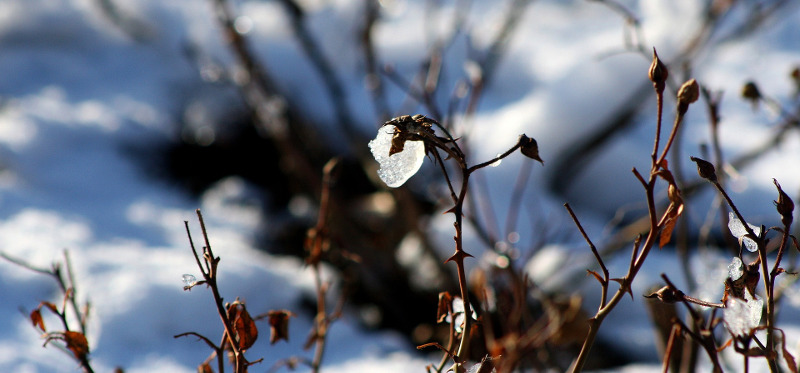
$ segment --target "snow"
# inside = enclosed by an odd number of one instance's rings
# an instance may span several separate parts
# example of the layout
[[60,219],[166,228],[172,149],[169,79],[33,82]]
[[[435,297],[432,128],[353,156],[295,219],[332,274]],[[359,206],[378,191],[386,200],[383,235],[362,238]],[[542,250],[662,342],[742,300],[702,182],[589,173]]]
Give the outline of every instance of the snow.
[[[300,309],[303,297],[313,297],[313,276],[300,260],[269,255],[255,247],[253,238],[266,219],[249,184],[240,178],[222,179],[197,199],[141,169],[156,145],[188,135],[203,143],[225,136],[225,129],[213,126],[243,104],[222,68],[233,61],[216,22],[211,2],[192,0],[113,0],[128,27],[119,27],[91,0],[5,0],[0,3],[0,213],[0,251],[46,269],[69,251],[78,286],[77,299],[93,304],[88,331],[92,362],[98,372],[121,366],[128,372],[191,372],[209,354],[204,344],[193,338],[172,339],[175,334],[193,330],[216,339],[221,331],[208,291],[201,285],[184,292],[185,275],[199,276],[182,222],[189,221],[196,243],[200,233],[193,210],[202,209],[220,264],[220,288],[227,297],[240,296],[254,315],[272,309],[290,309],[299,314],[290,325],[290,342],[270,346],[259,340],[247,356],[265,357],[262,371],[281,358],[300,354],[314,315]],[[631,173],[632,166],[646,173],[652,141],[655,100],[645,76],[649,59],[622,51],[624,21],[601,2],[540,1],[528,7],[475,113],[454,130],[472,165],[504,152],[522,132],[537,140],[546,166],[533,165],[518,225],[511,230],[521,238],[511,246],[530,277],[548,291],[570,288],[585,294],[584,310],[595,310],[599,285],[584,271],[595,268],[594,259],[561,206],[567,200],[576,209],[590,237],[599,244],[610,237],[606,224],[621,206],[639,208],[645,194]],[[733,33],[752,10],[739,3],[692,60],[691,76],[713,90],[724,90],[720,134],[725,160],[730,160],[769,139],[782,117],[763,104],[756,110],[736,95],[748,79],[784,105],[797,105],[787,73],[800,61],[799,6],[791,5],[751,33]],[[474,72],[474,65],[501,26],[508,5],[478,0],[467,16],[469,33],[449,35],[456,2],[444,1],[434,15],[423,0],[380,1],[384,13],[374,29],[377,54],[403,77],[413,77],[433,42],[431,35],[453,38],[445,50],[438,102],[447,103],[454,86]],[[252,39],[254,48],[289,99],[299,104],[310,122],[323,123],[335,113],[319,76],[294,39],[279,2],[243,0],[232,2],[241,15],[235,24]],[[55,301],[59,296],[52,280],[4,261],[0,265],[0,371],[21,372],[77,371],[71,357],[52,347],[46,348],[20,308],[30,311],[42,300]],[[362,135],[372,137],[381,122],[364,87],[361,48],[353,36],[362,22],[359,0],[311,1],[301,2],[308,13],[306,21],[343,82],[345,99]],[[355,316],[347,314],[331,327],[324,366],[326,372],[380,371],[391,372],[421,371],[437,358],[419,353],[394,332],[362,330]],[[652,329],[640,298],[665,273],[683,289],[686,285],[680,263],[668,248],[652,254],[634,284],[634,301],[626,300],[608,318],[600,335],[643,359],[617,371],[658,371]],[[788,192],[800,190],[798,139],[790,137],[748,167],[727,170],[731,195],[745,217],[776,226],[774,176]],[[700,29],[703,12],[699,2],[689,0],[629,1],[620,1],[639,16],[646,45],[655,45],[665,62],[679,61],[688,38]],[[390,188],[405,185],[428,194],[441,179],[418,141],[406,141],[404,153],[388,157],[389,126],[379,129],[374,149],[386,149],[384,162],[408,153],[402,172],[393,175],[394,165],[381,163],[380,177]],[[486,181],[485,196],[501,227],[505,227],[513,182],[528,160],[517,154],[481,172]],[[581,158],[582,173],[568,174],[574,165],[558,163],[578,150],[575,145],[600,132],[611,114],[639,102],[634,126],[614,135],[600,152]],[[699,104],[688,111],[678,163],[688,180],[697,180],[687,155],[700,155],[702,145],[710,143],[707,114]],[[692,255],[697,275],[710,278],[695,291],[718,302],[728,260],[700,248]],[[789,349],[797,356],[800,320],[790,317],[800,305],[796,283],[789,286],[779,325],[787,331]],[[427,225],[443,259],[452,253],[452,215],[433,214]],[[406,102],[406,93],[389,83],[386,88],[391,108],[413,115],[423,108]],[[467,261],[468,269],[482,264],[484,247],[467,226],[464,245],[477,259]],[[623,274],[630,258],[623,254],[607,262],[613,276]],[[689,209],[685,219],[700,227],[707,210]],[[731,309],[754,315],[751,302],[735,301]],[[696,199],[697,206],[709,206],[714,194],[707,190]],[[674,99],[666,98],[665,123],[672,123]],[[740,331],[749,331],[759,320],[745,318]],[[676,62],[670,76],[684,74]],[[177,128],[180,121],[187,123],[186,134]],[[742,239],[740,226],[730,231]],[[764,370],[756,360],[751,369]],[[326,268],[327,279],[337,275]]]

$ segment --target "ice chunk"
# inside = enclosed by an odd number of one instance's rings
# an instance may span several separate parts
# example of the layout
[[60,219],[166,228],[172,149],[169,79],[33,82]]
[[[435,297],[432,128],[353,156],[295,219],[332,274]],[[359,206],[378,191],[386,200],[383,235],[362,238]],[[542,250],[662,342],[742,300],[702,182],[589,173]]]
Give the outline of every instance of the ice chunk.
[[[447,323],[454,322],[455,332],[462,333],[465,321],[465,315],[464,303],[460,297],[457,296],[453,298],[452,305],[452,313],[455,317],[455,322],[450,314],[445,318]],[[471,304],[470,306],[472,319],[477,321],[477,314]]]
[[489,372],[493,373],[497,372],[496,368],[494,368],[491,362],[492,361],[483,361],[481,362],[476,364],[470,367],[466,372],[467,373],[477,373],[488,370],[487,366],[491,367],[491,371]]
[[[744,244],[746,249],[751,252],[755,252],[757,249],[757,245],[755,241],[748,237],[744,237],[747,233],[746,229],[740,220],[736,216],[733,212],[729,212],[729,221],[728,226],[730,231],[740,242]],[[757,235],[761,235],[761,228],[754,225],[748,223],[748,225],[753,231]]]
[[734,257],[732,261],[728,266],[728,276],[731,280],[735,281],[742,277],[743,273],[743,263],[739,257]]
[[188,274],[184,274],[182,277],[183,283],[184,283],[186,287],[190,287],[194,286],[197,282],[196,278],[194,275]]
[[419,170],[425,157],[424,143],[421,141],[406,141],[402,151],[389,156],[392,140],[395,130],[395,126],[391,125],[387,125],[380,128],[376,138],[370,141],[368,145],[374,157],[380,166],[378,174],[382,181],[390,187],[395,188],[400,186],[404,183]]
[[746,336],[759,325],[762,316],[763,300],[758,296],[753,297],[748,290],[745,290],[745,300],[730,296],[726,302],[726,306],[723,310],[723,317],[726,327],[733,335],[740,336]]

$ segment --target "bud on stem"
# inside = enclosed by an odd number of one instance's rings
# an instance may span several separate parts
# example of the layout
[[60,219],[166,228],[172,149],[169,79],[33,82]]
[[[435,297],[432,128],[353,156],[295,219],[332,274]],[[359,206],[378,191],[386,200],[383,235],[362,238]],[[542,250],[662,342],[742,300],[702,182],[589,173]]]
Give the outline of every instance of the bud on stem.
[[540,158],[539,153],[538,145],[535,139],[528,137],[525,134],[521,135],[519,140],[521,152],[526,156],[539,162],[543,164],[543,160]]
[[779,184],[775,178],[773,181],[778,190],[779,194],[777,201],[773,201],[777,209],[777,210],[781,216],[781,220],[784,226],[789,227],[793,220],[793,216],[794,204],[791,198],[784,192]]
[[677,95],[678,103],[678,112],[681,116],[685,114],[688,109],[689,105],[697,101],[699,97],[699,86],[695,79],[691,79],[683,84],[680,88]]
[[653,49],[653,59],[648,72],[648,77],[653,83],[654,88],[658,94],[662,94],[665,89],[665,84],[669,74],[668,70],[658,57],[655,47]]
[[698,174],[703,178],[711,182],[716,182],[717,178],[715,168],[711,163],[700,158],[695,157],[691,155],[690,159],[697,164]]

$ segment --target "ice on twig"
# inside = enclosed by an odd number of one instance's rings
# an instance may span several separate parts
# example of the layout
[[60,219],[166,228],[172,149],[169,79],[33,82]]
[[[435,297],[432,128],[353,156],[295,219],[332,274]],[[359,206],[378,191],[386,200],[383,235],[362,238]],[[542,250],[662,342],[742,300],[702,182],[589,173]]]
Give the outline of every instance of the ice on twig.
[[390,156],[389,155],[395,130],[395,126],[391,125],[387,125],[380,128],[376,138],[370,141],[368,145],[374,157],[380,166],[378,174],[382,181],[388,186],[394,188],[399,187],[418,171],[422,164],[425,157],[425,150],[423,141],[405,141],[403,150]]
[[[446,321],[447,323],[454,322],[454,327],[456,332],[461,333],[463,329],[465,321],[464,303],[460,297],[454,297],[452,303],[452,313],[454,316],[455,321],[453,321],[453,317],[450,315],[447,316]],[[472,306],[470,305],[472,319],[477,321],[477,315]]]
[[[489,165],[492,167],[497,167],[501,164],[502,160],[503,159],[499,159]],[[497,153],[496,157],[500,157],[502,155],[501,153]]]
[[738,257],[734,257],[732,261],[728,266],[728,277],[733,281],[735,281],[742,277],[743,273],[744,273],[743,269],[744,269],[742,260]]
[[487,366],[491,368],[491,373],[496,373],[498,369],[494,368],[494,367],[490,361],[483,361],[481,362],[476,364],[469,368],[466,372],[467,373],[477,373],[485,371],[488,369]]
[[190,288],[196,284],[197,280],[195,276],[190,274],[185,274],[182,276],[182,280],[185,286],[186,287]]
[[745,300],[732,296],[729,297],[726,302],[726,306],[723,310],[723,318],[727,329],[735,336],[745,336],[750,334],[753,329],[757,328],[760,322],[762,314],[763,300],[758,296],[753,297],[750,293],[750,291],[745,289]]
[[[739,242],[744,244],[746,249],[751,252],[755,252],[757,249],[757,243],[752,239],[747,237],[743,237],[747,234],[747,232],[741,220],[739,220],[733,212],[729,212],[729,220],[728,227],[733,236],[737,238]],[[753,231],[757,235],[761,235],[761,228],[754,225],[748,223],[748,225]]]

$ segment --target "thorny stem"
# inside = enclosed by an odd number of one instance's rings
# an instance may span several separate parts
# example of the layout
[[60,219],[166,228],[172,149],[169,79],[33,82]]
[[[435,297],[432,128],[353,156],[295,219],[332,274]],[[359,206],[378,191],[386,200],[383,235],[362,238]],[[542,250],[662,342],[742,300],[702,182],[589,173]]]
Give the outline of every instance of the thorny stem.
[[[684,331],[703,347],[712,363],[713,367],[713,372],[718,373],[724,372],[721,367],[713,334],[711,331],[715,317],[715,311],[719,308],[725,307],[722,305],[717,305],[710,302],[707,306],[712,307],[712,311],[709,317],[708,325],[701,325],[703,318],[690,304],[690,299],[694,301],[700,301],[696,299],[684,295],[681,300],[694,322],[693,325],[697,328],[689,328],[679,319],[675,319],[675,322],[682,327]],[[678,289],[663,272],[661,276],[667,285],[673,289]],[[706,306],[705,303],[700,305]],[[698,333],[697,329],[701,329]]]
[[325,166],[323,170],[323,182],[320,200],[320,206],[317,223],[313,231],[315,233],[308,235],[311,242],[309,249],[309,259],[313,270],[316,290],[317,294],[317,313],[315,321],[315,350],[314,357],[311,363],[312,372],[318,373],[321,365],[326,345],[328,327],[331,319],[328,318],[325,297],[327,292],[322,280],[320,265],[321,254],[327,244],[324,241],[328,240],[327,233],[327,220],[330,208],[330,189],[333,183],[334,178],[333,174],[339,162],[339,158],[332,158]]
[[[684,102],[682,107],[679,99],[679,107],[669,139],[658,159],[652,157],[651,169],[647,180],[633,168],[633,173],[642,184],[645,190],[650,225],[650,229],[643,243],[639,240],[634,244],[633,255],[627,274],[619,280],[620,287],[611,299],[603,306],[597,312],[589,321],[590,329],[579,354],[569,370],[574,373],[582,370],[600,327],[605,318],[627,294],[631,293],[631,283],[643,265],[652,247],[658,241],[660,232],[664,222],[659,223],[655,202],[654,192],[659,170],[665,170],[663,162],[671,147],[686,110],[689,104]],[[658,142],[656,139],[653,154],[657,153]],[[659,111],[659,123],[661,113]],[[659,89],[655,87],[658,94]],[[661,134],[657,133],[656,138]],[[608,287],[608,283],[603,287]]]
[[[460,373],[464,371],[462,364],[467,358],[472,323],[471,316],[472,312],[469,300],[469,294],[464,263],[464,258],[472,256],[464,250],[462,230],[463,226],[463,208],[468,189],[470,175],[474,172],[508,156],[523,145],[523,135],[510,149],[488,161],[468,168],[466,157],[451,135],[443,127],[439,126],[448,137],[440,138],[431,134],[427,134],[421,139],[428,141],[437,148],[443,151],[456,161],[460,168],[462,177],[460,190],[457,196],[441,157],[437,151],[433,151],[434,156],[440,164],[453,199],[455,205],[447,212],[451,212],[455,215],[454,230],[455,252],[446,262],[456,262],[460,293],[464,309],[465,321],[458,348],[453,355],[454,364],[454,371]],[[451,148],[448,144],[453,144]]]
[[319,264],[313,264],[315,284],[317,291],[317,314],[315,322],[316,331],[315,352],[314,357],[311,363],[312,372],[319,372],[326,344],[327,328],[325,294],[323,287],[319,268]]
[[462,226],[463,208],[463,204],[467,189],[470,173],[466,168],[462,168],[462,181],[461,192],[455,205],[453,211],[456,220],[454,224],[456,232],[455,238],[456,247],[456,251],[448,261],[452,260],[456,263],[460,290],[464,311],[464,325],[458,350],[456,351],[455,358],[457,366],[456,371],[458,373],[464,370],[461,363],[465,360],[469,345],[470,334],[472,321],[471,318],[471,309],[464,265],[464,261],[465,257],[470,256],[463,248]]
[[665,373],[669,372],[669,365],[673,357],[673,349],[675,346],[675,339],[680,336],[681,330],[681,326],[678,324],[673,324],[666,346],[662,366],[662,372]]
[[[192,250],[199,268],[208,286],[212,292],[217,310],[225,330],[225,335],[228,343],[234,356],[234,372],[243,372],[246,368],[247,362],[243,354],[235,340],[235,336],[231,322],[223,303],[223,299],[218,289],[216,271],[219,260],[213,253],[208,237],[208,235],[200,209],[196,209],[196,213],[201,227],[201,231],[204,239],[203,256],[205,263],[205,269],[201,263],[188,226],[188,222],[185,222],[187,233]],[[218,354],[218,359],[222,360],[225,356]],[[224,340],[220,347],[225,344]]]
[[586,233],[581,223],[568,203],[563,204],[577,226],[580,232],[589,245],[603,272],[603,278],[601,281],[601,300],[599,308],[600,310],[606,305],[608,290],[608,284],[610,279],[610,275],[596,247]]

